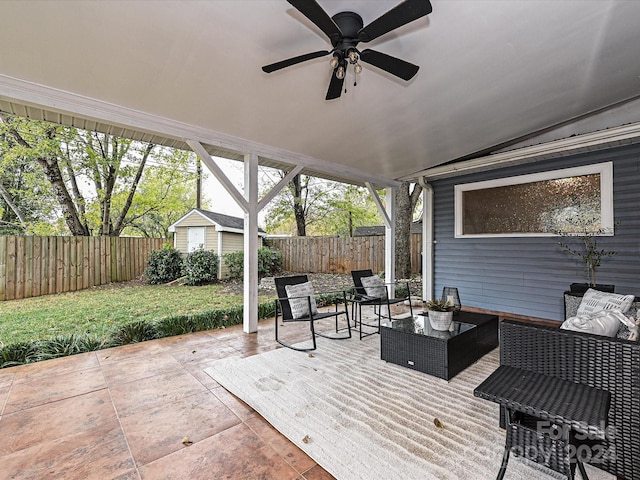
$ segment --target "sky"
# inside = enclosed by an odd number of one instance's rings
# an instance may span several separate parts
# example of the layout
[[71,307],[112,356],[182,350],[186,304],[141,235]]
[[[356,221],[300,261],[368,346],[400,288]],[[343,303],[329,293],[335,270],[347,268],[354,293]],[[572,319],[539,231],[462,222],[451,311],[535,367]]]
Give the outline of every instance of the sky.
[[[203,196],[209,200],[210,210],[214,212],[244,218],[244,212],[213,174],[203,164],[203,171],[206,175],[203,185]],[[230,160],[217,157],[212,158],[224,172],[230,180],[243,195],[244,192],[244,164],[240,161]],[[261,227],[264,227],[264,218],[267,211],[264,210],[258,213],[258,222]],[[261,173],[259,170],[259,182]]]
[[[203,171],[206,175],[202,189],[203,195],[209,202],[210,210],[215,212],[243,218],[243,211],[213,174],[203,164]],[[242,194],[244,181],[243,162],[225,160],[214,157],[214,161],[220,166],[230,180]]]

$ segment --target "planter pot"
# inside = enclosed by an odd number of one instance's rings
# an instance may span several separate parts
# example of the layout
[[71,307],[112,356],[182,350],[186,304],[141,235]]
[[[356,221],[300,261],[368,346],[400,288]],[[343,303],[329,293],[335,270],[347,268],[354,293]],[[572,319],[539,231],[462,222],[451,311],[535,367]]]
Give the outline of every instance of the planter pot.
[[579,294],[583,294],[590,288],[603,292],[614,293],[615,285],[605,284],[596,284],[595,286],[591,286],[587,283],[570,283],[570,289],[571,293]]
[[453,311],[446,312],[436,311],[428,311],[428,316],[432,329],[439,331],[447,331],[450,327],[453,320]]

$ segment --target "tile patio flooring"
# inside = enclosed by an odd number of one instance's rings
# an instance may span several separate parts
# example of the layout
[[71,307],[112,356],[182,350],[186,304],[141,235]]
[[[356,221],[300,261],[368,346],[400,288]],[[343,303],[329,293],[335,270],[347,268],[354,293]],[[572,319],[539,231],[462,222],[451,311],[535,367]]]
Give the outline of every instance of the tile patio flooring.
[[[234,356],[249,356],[276,348],[272,320],[260,321],[258,334],[243,334],[241,326],[162,339],[0,370],[0,479],[66,480],[81,479],[155,480],[160,479],[274,479],[325,480],[333,478],[304,453],[273,428],[248,406],[225,390],[203,371],[217,359]],[[185,447],[182,440],[186,436],[194,443]]]

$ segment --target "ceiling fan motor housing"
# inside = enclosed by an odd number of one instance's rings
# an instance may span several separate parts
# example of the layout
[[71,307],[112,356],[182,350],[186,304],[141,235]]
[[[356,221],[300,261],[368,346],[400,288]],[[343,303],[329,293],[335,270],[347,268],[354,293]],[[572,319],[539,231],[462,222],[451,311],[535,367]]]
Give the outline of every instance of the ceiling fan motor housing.
[[332,19],[338,27],[342,33],[341,37],[332,41],[332,44],[335,49],[346,54],[349,48],[355,48],[359,42],[358,37],[358,33],[363,27],[363,21],[360,15],[354,12],[346,11],[335,14]]

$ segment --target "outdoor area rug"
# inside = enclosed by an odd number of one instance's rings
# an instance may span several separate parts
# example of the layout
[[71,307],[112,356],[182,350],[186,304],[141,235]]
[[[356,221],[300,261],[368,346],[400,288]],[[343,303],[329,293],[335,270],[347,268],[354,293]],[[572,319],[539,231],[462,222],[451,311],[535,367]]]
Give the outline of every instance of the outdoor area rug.
[[[505,434],[498,426],[498,405],[473,396],[473,391],[498,365],[498,349],[494,350],[448,382],[428,375],[380,360],[380,342],[378,334],[364,339],[334,340],[318,338],[318,349],[310,354],[284,348],[241,359],[229,358],[218,361],[205,371],[215,380],[254,409],[279,431],[339,480],[495,479],[501,462]],[[554,477],[512,455],[504,480],[546,480]],[[590,480],[611,480],[613,476],[587,465]]]

